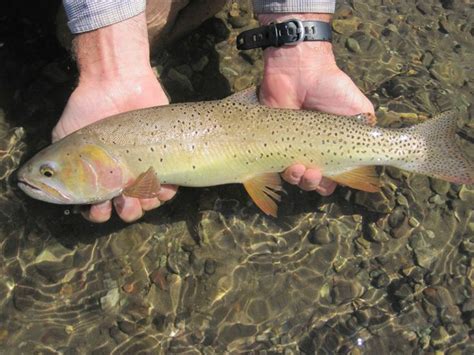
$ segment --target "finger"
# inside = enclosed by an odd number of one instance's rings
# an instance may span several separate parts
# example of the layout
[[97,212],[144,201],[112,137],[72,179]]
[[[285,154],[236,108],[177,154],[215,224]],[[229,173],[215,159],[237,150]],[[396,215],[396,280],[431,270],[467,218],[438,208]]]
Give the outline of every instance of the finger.
[[337,186],[337,183],[329,179],[323,177],[319,185],[317,186],[316,191],[323,196],[328,196],[332,194],[335,190]]
[[143,211],[148,211],[156,208],[160,206],[161,204],[160,200],[157,198],[150,198],[148,199],[140,199],[140,201],[141,207]]
[[129,223],[135,221],[143,216],[143,211],[139,199],[137,198],[127,197],[122,195],[117,197],[113,200],[113,202],[116,210],[120,218],[124,221]]
[[300,164],[294,164],[285,170],[282,174],[282,178],[289,183],[293,185],[297,185],[300,183],[303,176],[305,174],[306,168],[304,165]]
[[321,171],[317,169],[311,168],[306,170],[300,183],[299,182],[299,187],[304,190],[307,191],[312,191],[316,189],[321,181],[322,177]]
[[82,216],[87,220],[91,222],[97,223],[101,223],[105,222],[110,219],[112,211],[112,204],[110,200],[101,203],[92,205],[90,208],[81,212]]
[[165,202],[168,201],[174,197],[177,191],[178,187],[179,186],[173,185],[168,185],[164,184],[166,185],[161,185],[160,191],[158,193],[158,198],[161,202]]
[[364,95],[363,95],[361,91],[361,95],[362,95],[359,100],[359,104],[356,105],[355,110],[356,111],[360,111],[357,113],[368,113],[374,116],[375,121],[376,120],[375,116],[375,112],[374,107],[371,101]]

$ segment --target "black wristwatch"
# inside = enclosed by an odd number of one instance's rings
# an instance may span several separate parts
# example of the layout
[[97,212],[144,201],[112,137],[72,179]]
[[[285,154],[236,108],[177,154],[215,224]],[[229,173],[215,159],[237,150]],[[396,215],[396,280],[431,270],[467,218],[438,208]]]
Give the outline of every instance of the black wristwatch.
[[278,47],[285,45],[295,45],[304,41],[327,41],[331,42],[331,27],[329,23],[320,21],[303,21],[296,19],[291,19],[287,21],[279,23],[271,23],[268,25],[245,31],[238,35],[236,43],[239,50],[245,50],[257,48]]

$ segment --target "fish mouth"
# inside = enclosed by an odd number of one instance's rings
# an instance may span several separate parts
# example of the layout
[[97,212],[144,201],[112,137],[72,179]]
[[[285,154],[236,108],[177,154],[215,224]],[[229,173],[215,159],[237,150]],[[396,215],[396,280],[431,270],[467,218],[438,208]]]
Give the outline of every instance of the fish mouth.
[[23,179],[19,179],[17,182],[18,187],[29,196],[33,198],[47,202],[58,204],[71,204],[71,199],[60,192],[56,189],[43,183],[39,183],[40,186],[35,185]]

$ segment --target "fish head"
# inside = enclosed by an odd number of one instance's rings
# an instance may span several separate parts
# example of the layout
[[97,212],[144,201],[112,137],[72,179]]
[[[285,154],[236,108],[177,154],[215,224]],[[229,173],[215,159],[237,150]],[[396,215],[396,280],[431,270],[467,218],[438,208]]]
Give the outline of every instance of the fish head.
[[104,147],[99,144],[91,143],[85,140],[66,137],[66,138],[42,150],[20,168],[17,174],[18,186],[28,195],[33,198],[47,202],[58,204],[88,204],[102,202],[120,194],[125,184],[124,164]]

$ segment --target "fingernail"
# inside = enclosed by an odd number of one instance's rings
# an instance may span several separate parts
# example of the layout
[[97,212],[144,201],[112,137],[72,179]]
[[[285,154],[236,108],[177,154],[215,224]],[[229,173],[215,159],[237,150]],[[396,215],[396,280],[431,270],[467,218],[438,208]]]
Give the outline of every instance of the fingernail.
[[118,212],[123,210],[125,208],[126,202],[125,200],[121,198],[117,198],[114,202],[115,208],[116,208]]
[[319,193],[322,194],[324,194],[326,191],[326,189],[320,185],[318,186],[316,186],[314,190]]
[[296,179],[299,179],[301,176],[301,174],[297,172],[292,172],[291,174],[291,178],[292,177]]
[[324,188],[325,189],[333,184],[334,183],[330,180],[323,178],[320,183],[319,186]]

